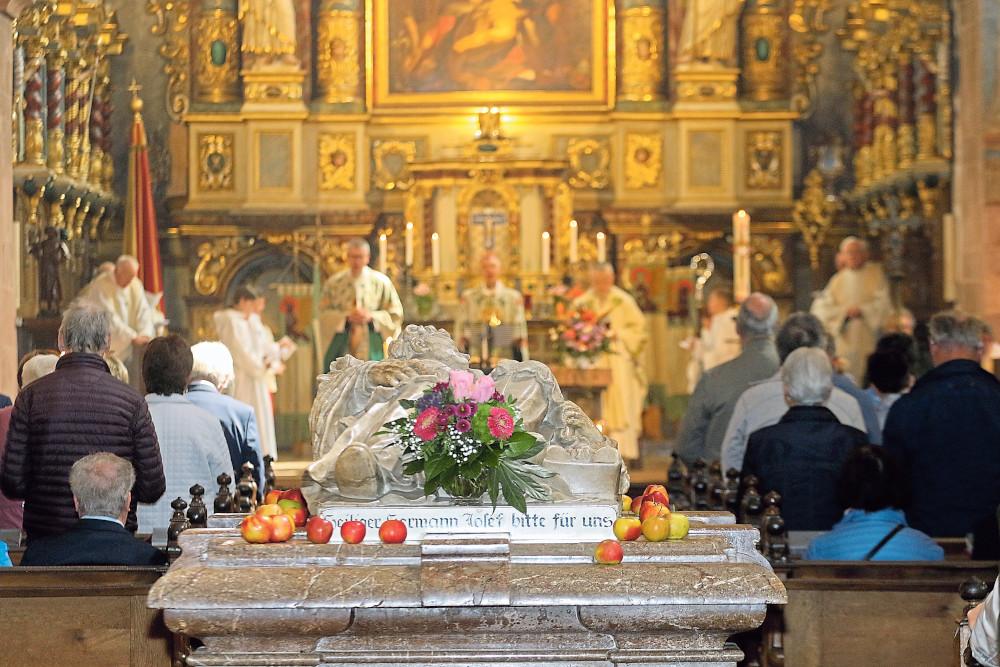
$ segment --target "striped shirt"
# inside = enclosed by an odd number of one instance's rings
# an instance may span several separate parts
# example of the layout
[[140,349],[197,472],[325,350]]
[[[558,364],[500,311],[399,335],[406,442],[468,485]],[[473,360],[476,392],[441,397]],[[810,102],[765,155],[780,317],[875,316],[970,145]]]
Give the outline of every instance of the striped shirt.
[[[871,513],[856,509],[849,509],[840,521],[827,533],[816,538],[810,543],[804,558],[810,560],[859,561],[898,525],[906,526],[905,514],[899,509],[886,508]],[[944,550],[924,533],[905,526],[886,543],[872,559],[876,561],[929,561],[944,560]]]

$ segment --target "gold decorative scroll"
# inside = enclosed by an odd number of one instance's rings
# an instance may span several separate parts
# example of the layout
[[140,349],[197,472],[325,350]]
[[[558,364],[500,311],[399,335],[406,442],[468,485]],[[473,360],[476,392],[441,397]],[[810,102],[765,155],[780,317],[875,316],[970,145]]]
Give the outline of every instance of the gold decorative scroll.
[[328,103],[348,103],[359,99],[361,74],[359,48],[361,16],[357,11],[347,10],[320,11],[317,27],[317,45],[316,68],[319,92],[323,100]]
[[324,191],[339,190],[352,191],[356,189],[356,181],[355,177],[356,167],[356,136],[352,133],[322,133],[319,137],[318,154],[319,168],[319,188]]
[[229,191],[234,189],[233,173],[234,167],[234,135],[230,133],[200,134],[198,140],[198,179],[199,189],[203,191]]
[[627,133],[625,139],[625,184],[627,189],[635,190],[658,187],[662,168],[662,137],[660,133],[652,133]]
[[233,14],[220,9],[214,9],[203,13],[199,16],[194,33],[195,41],[195,94],[199,101],[213,103],[223,103],[237,100],[239,95],[238,70],[237,19]]
[[745,183],[747,188],[756,190],[767,189],[777,189],[781,187],[784,178],[783,157],[783,137],[781,132],[775,131],[753,131],[746,134],[746,178]]
[[237,255],[249,246],[249,242],[238,238],[219,238],[210,242],[202,243],[197,250],[199,262],[194,275],[195,290],[203,296],[211,296],[216,294],[221,285],[221,276],[228,267],[233,264]]
[[570,165],[568,182],[573,188],[601,190],[608,187],[610,180],[611,151],[607,139],[583,138],[571,138],[567,145],[567,155]]
[[373,177],[373,186],[377,189],[387,191],[395,190],[400,191],[407,191],[413,184],[414,180],[409,166],[417,157],[417,140],[380,139],[372,142]]
[[153,35],[164,39],[157,52],[165,61],[163,68],[168,80],[167,89],[167,110],[172,120],[179,122],[182,114],[186,112],[190,105],[189,78],[188,70],[190,58],[190,41],[189,28],[190,0],[146,0],[146,12],[154,17],[154,23],[150,30]]
[[619,100],[650,102],[663,99],[664,57],[664,13],[661,7],[641,6],[627,9],[622,12],[621,71],[621,80],[619,86]]

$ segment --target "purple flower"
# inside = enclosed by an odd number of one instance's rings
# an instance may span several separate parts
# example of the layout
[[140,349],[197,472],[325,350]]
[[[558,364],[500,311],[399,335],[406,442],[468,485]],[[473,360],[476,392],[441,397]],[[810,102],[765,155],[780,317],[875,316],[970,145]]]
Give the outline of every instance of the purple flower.
[[466,418],[471,416],[473,413],[475,408],[473,403],[468,402],[460,404],[457,408],[457,412],[458,416]]
[[448,424],[450,419],[448,415],[442,410],[437,416],[436,422],[439,427],[444,427]]
[[498,391],[495,391],[492,397],[492,400],[496,402],[504,402],[505,400],[504,396]]
[[471,430],[472,425],[470,420],[466,418],[461,418],[456,421],[455,427],[457,431],[461,433],[465,433]]
[[453,404],[452,404],[445,407],[446,414],[450,417],[456,417],[459,413],[459,407]]

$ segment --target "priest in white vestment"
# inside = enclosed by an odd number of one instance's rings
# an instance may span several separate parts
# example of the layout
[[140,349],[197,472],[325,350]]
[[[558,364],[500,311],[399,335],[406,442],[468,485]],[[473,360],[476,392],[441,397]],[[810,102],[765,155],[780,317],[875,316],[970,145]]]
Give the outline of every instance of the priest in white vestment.
[[110,313],[112,318],[110,352],[128,368],[133,384],[137,383],[141,375],[139,371],[143,347],[156,335],[154,313],[148,301],[144,287],[138,277],[139,263],[133,256],[123,255],[115,262],[113,270],[102,270],[80,293],[79,298],[97,305]]
[[385,342],[398,337],[403,319],[403,309],[397,292],[388,276],[369,267],[370,247],[365,239],[355,238],[348,242],[346,269],[330,277],[323,287],[320,304],[320,330],[323,341],[332,334],[332,339],[325,354],[322,369],[325,373],[333,361],[348,354],[363,361],[383,359]]
[[269,357],[271,350],[265,343],[260,330],[258,310],[262,295],[252,286],[243,286],[237,289],[234,306],[214,313],[214,320],[219,340],[226,345],[233,357],[235,376],[233,387],[233,397],[251,406],[254,410],[262,454],[277,459],[277,451],[273,407],[269,385],[269,380],[275,370],[274,359]]
[[[518,290],[507,286],[500,280],[502,265],[500,258],[491,251],[483,255],[481,262],[483,285],[465,290],[462,294],[455,322],[455,340],[462,351],[471,353],[481,348],[478,336],[483,335],[488,323],[497,321],[510,328],[511,347],[494,356],[521,361],[527,360],[527,326],[523,295]],[[487,341],[492,351],[494,341]]]
[[648,337],[646,319],[632,296],[614,285],[615,279],[614,269],[608,263],[600,263],[591,271],[591,288],[573,302],[573,308],[590,310],[609,324],[613,336],[610,351],[598,359],[597,366],[611,369],[611,383],[604,392],[602,398],[602,418],[606,425],[606,435],[617,441],[622,458],[633,461],[639,457],[639,438],[642,429],[641,420],[648,386],[643,365],[643,355]]
[[880,264],[868,262],[868,248],[864,241],[855,237],[848,237],[841,243],[837,262],[841,267],[812,304],[811,311],[823,324],[829,334],[834,337],[837,355],[846,361],[846,371],[859,381],[864,375],[867,357],[873,351],[884,322],[891,309],[888,282]]

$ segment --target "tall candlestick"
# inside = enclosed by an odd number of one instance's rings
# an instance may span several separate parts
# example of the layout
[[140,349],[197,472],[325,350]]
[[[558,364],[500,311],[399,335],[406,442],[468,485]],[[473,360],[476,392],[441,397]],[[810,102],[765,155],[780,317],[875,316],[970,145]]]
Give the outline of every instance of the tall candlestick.
[[607,261],[606,236],[604,232],[598,232],[596,235],[597,262],[603,263]]
[[570,263],[576,263],[578,260],[578,224],[576,220],[571,220],[569,223],[569,259]]
[[542,242],[541,253],[541,272],[544,274],[548,274],[550,270],[551,260],[551,250],[550,235],[548,231],[543,231],[541,237]]
[[734,279],[734,296],[739,303],[749,296],[751,288],[750,259],[750,225],[751,219],[745,210],[741,209],[734,214],[732,219],[733,231]]
[[405,227],[404,242],[404,251],[405,263],[407,267],[411,267],[413,264],[414,249],[413,236],[413,222],[407,222]]
[[955,235],[956,226],[954,213],[946,213],[942,219],[942,242],[943,276],[943,292],[942,297],[945,302],[953,302],[957,300],[955,249],[956,240]]
[[440,242],[440,238],[438,233],[434,232],[431,237],[432,253],[432,272],[434,276],[438,276],[441,271]]
[[387,235],[383,232],[379,237],[379,256],[378,261],[379,271],[385,275],[387,272],[387,262],[388,248]]

